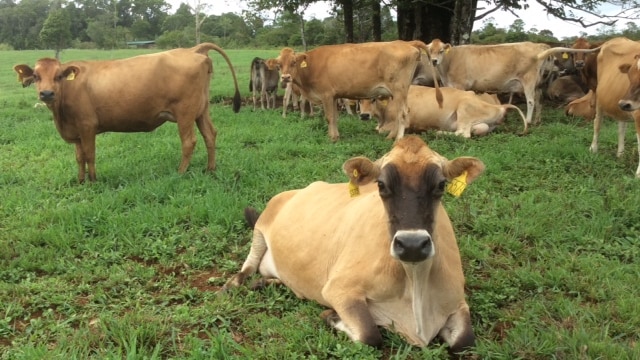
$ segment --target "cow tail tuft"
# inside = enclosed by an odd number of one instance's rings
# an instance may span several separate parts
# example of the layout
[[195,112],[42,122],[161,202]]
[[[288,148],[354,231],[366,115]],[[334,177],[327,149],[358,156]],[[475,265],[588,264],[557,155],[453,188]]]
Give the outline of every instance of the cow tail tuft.
[[251,207],[247,207],[246,209],[245,207],[244,213],[245,219],[248,225],[253,229],[260,215],[260,214],[255,208]]

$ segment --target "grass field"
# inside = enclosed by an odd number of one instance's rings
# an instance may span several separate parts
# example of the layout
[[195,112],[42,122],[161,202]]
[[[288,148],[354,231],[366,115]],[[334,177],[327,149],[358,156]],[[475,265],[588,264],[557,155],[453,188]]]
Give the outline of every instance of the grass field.
[[[21,89],[11,66],[24,62],[31,64],[51,51],[0,52],[0,301],[0,359],[447,359],[446,345],[435,343],[424,349],[408,346],[398,335],[384,331],[385,345],[380,351],[354,342],[326,327],[319,317],[322,306],[298,299],[285,287],[270,287],[258,292],[243,287],[222,295],[215,292],[239,268],[249,249],[250,230],[245,226],[241,210],[249,204],[262,209],[270,197],[286,189],[302,187],[315,180],[342,182],[341,163],[353,156],[379,157],[393,144],[374,131],[375,124],[344,115],[339,122],[341,141],[331,144],[323,118],[300,119],[297,112],[283,119],[279,110],[253,112],[247,103],[237,115],[220,101],[234,91],[225,61],[212,51],[215,73],[212,83],[212,117],[218,132],[216,173],[205,173],[206,154],[201,137],[188,172],[179,176],[180,144],[175,124],[167,124],[152,133],[100,135],[97,140],[97,183],[77,184],[74,148],[58,136],[47,108],[33,108],[37,98],[34,88]],[[627,152],[619,159],[615,158],[616,128],[612,121],[604,125],[599,154],[590,154],[591,125],[546,107],[542,123],[520,137],[522,123],[512,113],[504,126],[487,137],[469,140],[430,133],[420,135],[445,157],[474,156],[484,161],[488,170],[458,198],[443,198],[456,229],[467,282],[466,288],[478,344],[468,357],[482,359],[640,359],[640,181],[633,176],[638,160],[633,131],[627,133]],[[242,94],[248,96],[248,75],[251,58],[276,56],[278,50],[256,51],[228,51],[238,73]],[[63,60],[125,57],[144,52],[135,50],[108,52],[71,50],[63,52]]]

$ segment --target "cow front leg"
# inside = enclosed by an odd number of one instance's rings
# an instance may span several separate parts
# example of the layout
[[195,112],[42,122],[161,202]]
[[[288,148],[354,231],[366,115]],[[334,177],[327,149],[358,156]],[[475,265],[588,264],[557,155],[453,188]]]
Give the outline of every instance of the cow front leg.
[[624,151],[625,139],[627,124],[625,121],[618,121],[618,140],[617,153],[617,157],[621,157],[623,155]]
[[77,177],[80,184],[84,183],[85,179],[86,171],[86,164],[85,157],[83,152],[81,142],[77,142],[73,145],[75,145],[75,155],[78,168],[78,172]]
[[440,337],[449,344],[450,350],[454,353],[459,353],[472,347],[475,343],[475,335],[472,328],[470,314],[468,305],[466,303],[462,303],[456,312],[450,315],[444,326],[439,333]]
[[[95,145],[96,133],[91,129],[84,132],[80,137],[80,146],[82,154],[83,161],[87,167],[89,175],[89,180],[94,183],[97,179],[96,175],[95,160]],[[83,169],[85,165],[82,165]],[[84,181],[84,175],[83,178]]]
[[373,318],[370,313],[364,300],[356,300],[343,303],[335,309],[329,309],[321,313],[321,316],[328,325],[335,329],[343,332],[353,341],[361,342],[368,345],[379,348],[384,343],[380,332]]
[[332,98],[330,99],[323,99],[323,107],[328,124],[328,134],[332,141],[335,142],[339,139],[339,134],[337,124],[337,99]]
[[601,108],[598,104],[596,99],[596,103],[595,116],[593,122],[593,129],[594,129],[592,142],[590,146],[590,151],[593,153],[597,153],[598,151],[599,133],[602,122],[603,116],[603,112]]

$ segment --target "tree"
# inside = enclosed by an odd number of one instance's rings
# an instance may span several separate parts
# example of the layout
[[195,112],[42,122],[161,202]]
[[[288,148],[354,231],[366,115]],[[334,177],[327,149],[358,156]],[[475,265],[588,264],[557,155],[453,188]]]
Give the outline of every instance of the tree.
[[49,12],[48,16],[44,23],[39,35],[42,42],[46,47],[52,47],[55,51],[55,58],[59,60],[59,55],[62,50],[68,46],[72,38],[71,35],[71,21],[67,12],[60,7]]

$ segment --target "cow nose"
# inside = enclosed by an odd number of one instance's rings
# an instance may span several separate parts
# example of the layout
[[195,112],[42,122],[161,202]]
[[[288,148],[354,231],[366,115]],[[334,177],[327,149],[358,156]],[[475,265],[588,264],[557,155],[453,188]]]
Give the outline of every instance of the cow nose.
[[39,96],[40,100],[45,102],[49,101],[53,101],[55,93],[53,92],[55,91],[47,90],[42,90],[44,91],[40,91]]
[[291,81],[291,75],[289,74],[283,74],[281,77],[281,81],[284,83],[286,83],[290,81]]
[[575,67],[579,69],[583,67],[584,65],[584,61],[582,60],[577,60],[575,63]]
[[438,65],[438,61],[437,59],[433,59],[432,62],[433,66],[437,66]]
[[429,233],[425,230],[416,230],[414,231],[399,231],[395,234],[392,245],[392,255],[401,261],[414,263],[423,261],[433,255],[433,248],[432,239]]
[[364,121],[366,121],[370,119],[370,114],[366,113],[362,113],[361,115],[360,113],[360,119]]
[[632,111],[633,109],[633,107],[630,101],[626,100],[620,100],[618,103],[619,108],[624,111]]

